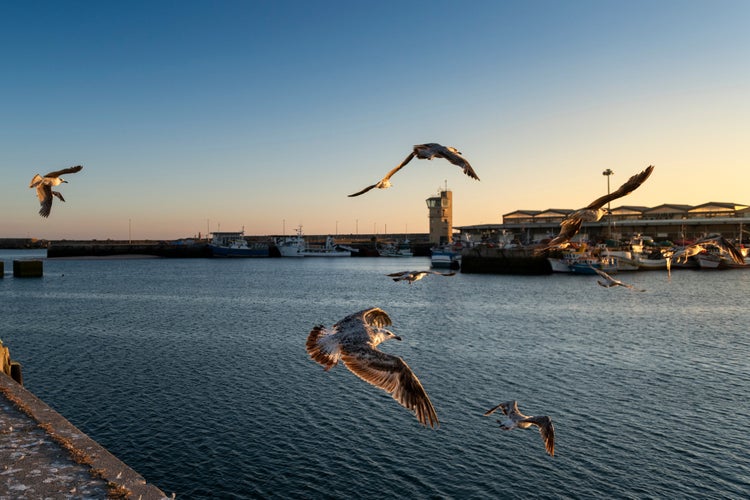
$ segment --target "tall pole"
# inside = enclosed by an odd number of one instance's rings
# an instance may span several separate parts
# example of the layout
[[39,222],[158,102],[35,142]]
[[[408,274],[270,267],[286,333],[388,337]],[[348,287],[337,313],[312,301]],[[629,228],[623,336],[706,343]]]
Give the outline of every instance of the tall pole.
[[[611,207],[609,201],[607,205],[608,221],[608,236],[611,240],[612,236],[612,230]],[[601,173],[607,177],[607,194],[610,195],[610,176],[615,173],[611,169],[607,169]]]

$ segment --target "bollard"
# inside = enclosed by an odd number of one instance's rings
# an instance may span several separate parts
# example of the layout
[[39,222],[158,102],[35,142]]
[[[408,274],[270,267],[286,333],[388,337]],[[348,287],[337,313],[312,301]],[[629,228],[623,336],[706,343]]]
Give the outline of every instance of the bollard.
[[13,273],[14,277],[43,277],[43,262],[40,260],[13,260]]

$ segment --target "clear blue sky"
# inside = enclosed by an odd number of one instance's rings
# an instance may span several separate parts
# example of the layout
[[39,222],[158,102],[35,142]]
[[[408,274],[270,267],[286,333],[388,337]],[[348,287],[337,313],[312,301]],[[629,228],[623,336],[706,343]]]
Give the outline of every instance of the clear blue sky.
[[[246,230],[246,234],[278,234],[302,224],[306,233],[427,231],[426,199],[447,182],[455,194],[454,224],[500,223],[502,214],[519,209],[578,208],[607,191],[603,169],[614,169],[613,188],[651,163],[657,166],[650,180],[620,204],[647,205],[725,201],[750,204],[750,1],[733,1],[319,1],[19,1],[0,1],[0,163],[2,167],[0,237],[85,238],[132,238],[177,238],[211,230]],[[482,179],[477,183],[443,160],[415,161],[392,178],[393,187],[350,199],[346,195],[376,181],[408,154],[414,143],[437,142],[459,148]],[[68,203],[55,202],[49,220],[38,216],[38,201],[28,184],[33,175],[78,164],[85,167],[60,188]]]

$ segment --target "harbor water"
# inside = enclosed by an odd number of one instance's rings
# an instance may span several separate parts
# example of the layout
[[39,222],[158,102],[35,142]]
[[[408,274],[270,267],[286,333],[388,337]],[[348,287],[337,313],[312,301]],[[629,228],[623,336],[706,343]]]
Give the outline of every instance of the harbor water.
[[[750,494],[750,334],[750,270],[621,273],[619,278],[647,292],[597,287],[596,277],[567,275],[529,276],[458,274],[452,277],[430,276],[411,285],[390,280],[385,273],[429,268],[428,257],[392,259],[46,259],[43,278],[0,279],[0,338],[23,367],[24,386],[160,489],[187,498],[747,498]],[[380,349],[402,357],[416,373],[433,402],[441,423],[438,430],[427,429],[385,392],[367,384],[340,365],[326,372],[305,354],[305,339],[313,325],[331,325],[348,314],[374,305],[387,310],[402,341],[384,343]],[[552,416],[556,432],[556,456],[548,457],[536,429],[504,431],[483,411],[513,398],[525,414]],[[38,256],[40,252],[0,251],[7,271],[15,258]]]

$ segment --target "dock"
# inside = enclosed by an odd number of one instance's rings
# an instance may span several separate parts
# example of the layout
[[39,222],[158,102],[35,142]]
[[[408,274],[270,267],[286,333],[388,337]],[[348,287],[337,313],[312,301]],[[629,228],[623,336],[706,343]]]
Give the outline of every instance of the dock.
[[[151,500],[168,498],[160,489],[149,483],[139,474],[121,461],[22,386],[6,372],[7,360],[0,372],[0,498],[27,499],[48,498],[114,498]],[[7,348],[3,348],[3,353],[7,354]]]

